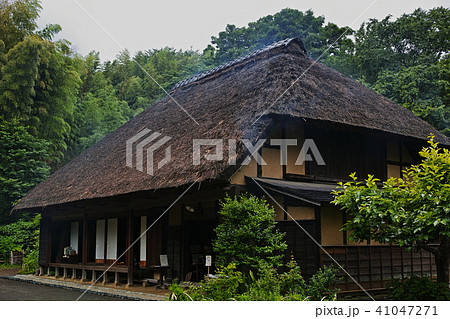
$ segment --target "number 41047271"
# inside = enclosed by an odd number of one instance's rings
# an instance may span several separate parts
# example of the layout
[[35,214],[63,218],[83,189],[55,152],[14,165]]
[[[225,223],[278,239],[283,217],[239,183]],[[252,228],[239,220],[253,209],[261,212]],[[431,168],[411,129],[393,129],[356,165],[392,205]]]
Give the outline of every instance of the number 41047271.
[[380,315],[407,315],[409,316],[414,315],[418,316],[425,315],[423,316],[430,315],[437,315],[437,307],[435,306],[400,306],[402,307],[394,306],[379,306],[376,310],[376,312]]

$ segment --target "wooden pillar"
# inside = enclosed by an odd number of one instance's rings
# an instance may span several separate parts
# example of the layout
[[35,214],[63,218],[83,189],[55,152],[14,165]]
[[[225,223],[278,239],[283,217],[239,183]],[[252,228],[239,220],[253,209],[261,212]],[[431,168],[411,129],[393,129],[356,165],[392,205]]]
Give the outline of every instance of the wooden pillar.
[[82,241],[83,245],[82,250],[82,276],[81,281],[86,281],[87,278],[86,273],[85,266],[87,262],[87,245],[88,247],[87,238],[87,215],[85,214],[83,214],[83,228],[82,237],[83,235]]
[[107,281],[107,273],[106,271],[103,275],[103,278],[102,285],[106,285]]
[[50,266],[48,266],[47,269],[47,276],[50,276]]
[[97,278],[96,277],[96,271],[94,270],[92,270],[92,280],[91,280],[93,284],[95,282]]
[[74,268],[72,268],[72,279],[76,279],[76,269]]
[[128,220],[127,241],[127,248],[128,250],[126,256],[128,269],[127,278],[127,286],[129,286],[133,284],[133,247],[130,246],[133,242],[133,210],[129,211]]
[[115,272],[114,285],[114,286],[118,286],[119,284],[119,272]]
[[39,275],[42,276],[44,275],[44,267],[42,266],[40,266],[40,270]]
[[67,269],[65,266],[63,269],[63,278],[66,279],[67,277]]
[[55,267],[55,277],[59,277],[59,267]]
[[50,264],[51,260],[51,255],[52,237],[52,223],[50,218],[48,217],[46,217],[47,227],[47,236],[46,255],[46,264],[47,266]]

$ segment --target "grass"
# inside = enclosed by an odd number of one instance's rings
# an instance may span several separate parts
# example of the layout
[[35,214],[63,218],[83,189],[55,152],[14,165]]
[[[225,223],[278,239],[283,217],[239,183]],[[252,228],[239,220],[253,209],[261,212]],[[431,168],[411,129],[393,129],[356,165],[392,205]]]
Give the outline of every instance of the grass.
[[0,263],[0,269],[8,269],[21,268],[21,265],[12,265],[8,263]]

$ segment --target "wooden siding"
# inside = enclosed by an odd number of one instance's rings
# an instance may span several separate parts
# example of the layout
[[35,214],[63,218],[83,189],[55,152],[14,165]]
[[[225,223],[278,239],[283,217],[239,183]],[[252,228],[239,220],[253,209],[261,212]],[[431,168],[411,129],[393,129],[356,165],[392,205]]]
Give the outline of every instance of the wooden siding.
[[39,248],[39,264],[42,265],[48,265],[49,261],[48,259],[49,257],[49,238],[50,234],[49,229],[49,220],[46,216],[41,219],[40,225],[40,229]]
[[309,237],[305,233],[297,224],[301,225],[303,228],[317,240],[317,220],[300,220],[298,221],[279,221],[277,224],[277,229],[286,233],[285,240],[288,246],[288,248],[285,253],[285,258],[284,263],[288,262],[291,258],[292,255],[300,267],[303,276],[307,278],[311,277],[316,272],[319,267],[319,248],[315,242]]
[[[436,277],[436,269],[434,257],[426,250],[410,251],[398,246],[378,245],[367,245],[365,246],[324,246],[324,249],[365,289],[374,289],[385,288],[387,283],[394,278],[404,278],[413,275]],[[339,275],[342,279],[338,286],[343,291],[361,290],[354,281],[343,271],[339,269]],[[332,265],[338,267],[331,258],[322,251],[321,254],[321,260],[322,266],[327,265]]]
[[386,157],[385,144],[382,138],[359,131],[346,130],[329,127],[317,127],[315,126],[306,128],[306,138],[313,139],[321,154],[324,160],[326,165],[318,165],[316,161],[307,162],[307,175],[329,178],[346,179],[352,172],[356,172],[358,177],[366,177],[369,173],[385,180],[386,174]]

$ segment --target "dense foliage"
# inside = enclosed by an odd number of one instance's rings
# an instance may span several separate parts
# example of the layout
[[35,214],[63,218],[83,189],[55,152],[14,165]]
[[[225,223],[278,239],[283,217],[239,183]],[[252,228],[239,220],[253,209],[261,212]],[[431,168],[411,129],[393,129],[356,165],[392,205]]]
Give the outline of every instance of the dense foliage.
[[311,300],[335,300],[337,291],[333,286],[337,283],[336,269],[332,268],[325,268],[318,271],[309,281],[305,281],[301,274],[300,269],[293,260],[287,265],[288,271],[280,274],[274,269],[266,266],[261,269],[259,278],[255,278],[251,271],[247,277],[246,275],[236,269],[236,265],[232,263],[226,266],[220,268],[215,276],[211,278],[206,278],[197,285],[188,284],[185,289],[176,283],[172,284],[170,288],[171,293],[170,300],[187,301],[202,301],[206,300],[223,301],[229,300],[242,301],[260,300],[269,301],[294,300],[298,301]]
[[[39,231],[40,214],[35,215],[24,215],[22,218],[15,222],[7,225],[0,226],[0,260],[6,261],[9,260],[10,252],[13,251],[23,251],[28,254],[33,252],[37,256],[40,229]],[[37,260],[32,266],[30,263],[30,269],[37,266]]]
[[361,240],[372,239],[380,243],[397,244],[402,246],[422,248],[431,252],[435,257],[437,269],[438,281],[448,283],[449,277],[450,247],[450,150],[441,148],[430,138],[429,147],[424,148],[420,153],[423,159],[420,164],[412,166],[403,171],[404,178],[391,178],[383,183],[379,189],[379,180],[370,175],[364,183],[358,182],[355,173],[351,175],[352,181],[345,183],[339,183],[338,190],[333,192],[335,198],[333,203],[338,205],[348,213],[350,217],[348,222],[344,225],[344,229],[351,232],[351,238]]
[[214,251],[217,253],[216,262],[218,266],[225,266],[232,262],[237,265],[238,269],[246,273],[250,270],[256,274],[258,271],[266,267],[276,268],[282,265],[283,253],[287,246],[283,240],[284,234],[275,229],[276,223],[274,219],[275,215],[274,209],[267,203],[265,199],[243,194],[238,198],[226,197],[221,203],[221,208],[219,212],[221,220],[220,224],[215,229],[217,236],[213,243]]
[[284,267],[288,270],[280,274],[279,269],[283,266],[282,261],[287,245],[283,240],[284,234],[275,229],[276,223],[274,219],[275,215],[274,209],[262,198],[244,194],[237,198],[226,197],[221,203],[221,209],[219,213],[221,217],[221,222],[216,228],[217,238],[213,241],[213,246],[216,253],[216,263],[219,267],[216,276],[212,278],[206,278],[199,285],[191,286],[185,291],[176,284],[171,287],[172,299],[177,300],[310,300],[334,299],[336,290],[330,287],[337,283],[336,270],[332,268],[320,269],[307,283],[302,277],[300,268],[293,259]]
[[434,281],[427,277],[412,276],[403,280],[395,279],[386,287],[389,289],[388,298],[397,301],[446,301],[450,300],[450,291],[448,284]]
[[46,162],[49,158],[48,152],[49,142],[33,136],[28,132],[26,127],[22,127],[14,120],[7,122],[0,116],[0,218],[0,222],[10,210],[15,202],[29,191],[36,184],[48,176],[50,169]]

